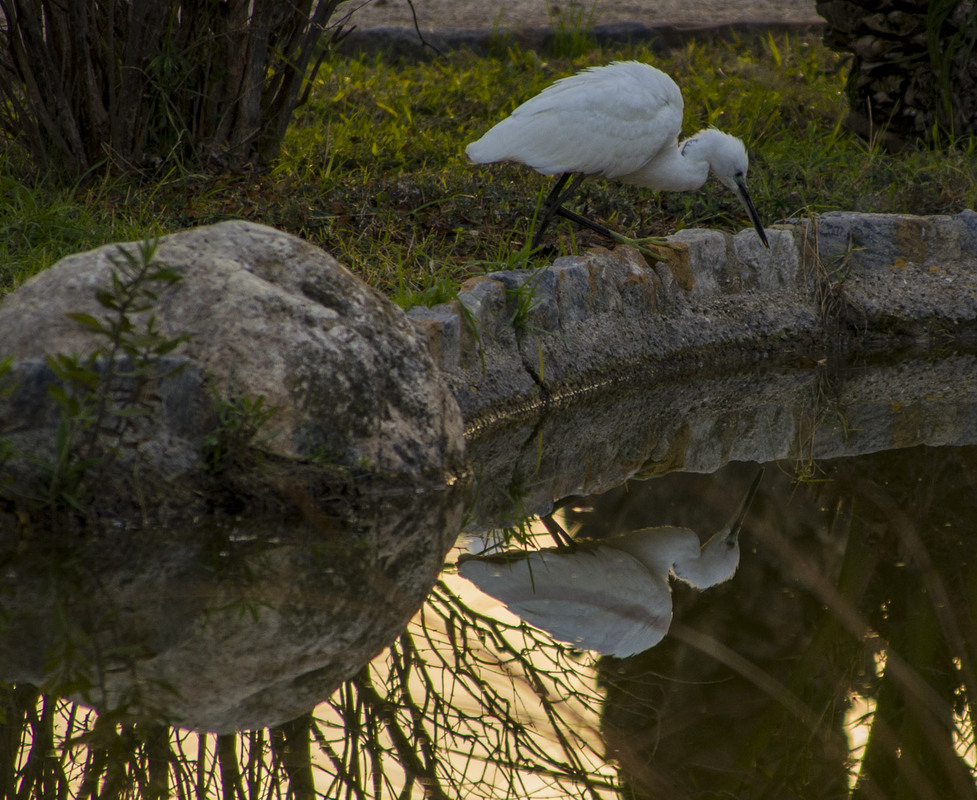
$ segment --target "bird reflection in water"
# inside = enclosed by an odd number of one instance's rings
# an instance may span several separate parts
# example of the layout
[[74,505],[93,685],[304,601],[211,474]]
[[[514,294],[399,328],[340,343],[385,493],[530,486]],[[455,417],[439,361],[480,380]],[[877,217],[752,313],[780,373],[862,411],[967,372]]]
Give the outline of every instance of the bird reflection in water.
[[531,624],[546,631],[556,639],[587,650],[623,658],[640,653],[658,644],[668,632],[672,617],[671,575],[701,590],[727,581],[735,574],[740,558],[739,533],[763,473],[760,469],[740,508],[729,524],[701,545],[695,531],[681,527],[657,527],[641,529],[600,541],[571,540],[550,516],[542,520],[561,545],[533,551],[511,551],[495,555],[465,555],[459,561],[459,574]]

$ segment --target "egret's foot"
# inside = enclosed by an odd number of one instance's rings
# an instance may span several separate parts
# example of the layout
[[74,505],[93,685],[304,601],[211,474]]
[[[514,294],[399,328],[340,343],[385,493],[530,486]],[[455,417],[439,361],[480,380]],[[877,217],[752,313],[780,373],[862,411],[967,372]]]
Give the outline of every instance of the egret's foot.
[[679,242],[672,242],[663,237],[654,237],[632,238],[612,232],[611,238],[616,243],[625,245],[635,248],[644,255],[659,261],[671,262],[675,260],[676,255],[687,251],[687,245]]

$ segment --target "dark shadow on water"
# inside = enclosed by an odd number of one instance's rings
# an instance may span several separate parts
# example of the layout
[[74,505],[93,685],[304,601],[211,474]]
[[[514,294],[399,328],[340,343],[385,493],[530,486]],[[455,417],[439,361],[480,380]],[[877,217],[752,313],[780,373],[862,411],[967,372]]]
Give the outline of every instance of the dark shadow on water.
[[[975,689],[975,549],[977,545],[977,448],[917,448],[820,463],[811,481],[798,485],[787,471],[770,470],[747,525],[740,569],[734,581],[700,595],[675,585],[675,625],[662,645],[626,661],[604,659],[599,670],[607,698],[600,717],[609,753],[619,761],[629,797],[849,797],[851,770],[861,770],[851,796],[859,798],[974,798],[974,737],[970,695]],[[676,475],[591,499],[587,513],[579,513],[581,535],[640,521],[644,508],[691,524],[725,498],[728,485],[746,480],[743,471],[723,482],[718,476]],[[852,753],[848,737],[854,707],[869,713],[857,734],[868,741],[863,753]],[[699,497],[699,506],[675,507],[677,497]]]

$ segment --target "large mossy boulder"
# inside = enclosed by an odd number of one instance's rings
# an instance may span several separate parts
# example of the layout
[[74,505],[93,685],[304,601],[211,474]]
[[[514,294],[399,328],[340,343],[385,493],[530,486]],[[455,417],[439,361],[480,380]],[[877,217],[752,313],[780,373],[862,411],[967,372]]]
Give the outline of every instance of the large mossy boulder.
[[[136,244],[111,245],[65,258],[5,298],[0,308],[0,359],[11,356],[14,365],[0,399],[0,437],[14,454],[0,467],[6,474],[9,492],[44,493],[44,482],[64,477],[67,456],[61,446],[68,429],[74,446],[89,448],[67,466],[97,474],[100,486],[87,486],[88,496],[140,492],[149,484],[170,504],[183,505],[182,491],[199,490],[198,476],[225,465],[229,447],[257,448],[275,463],[307,463],[385,479],[442,480],[461,468],[464,452],[463,423],[457,404],[442,381],[425,344],[399,308],[364,284],[334,259],[307,242],[265,226],[234,221],[162,237],[151,254],[152,268],[133,279],[145,255]],[[77,356],[69,368],[52,360],[61,353]],[[119,309],[134,291],[136,300]],[[121,325],[123,334],[106,332]]]

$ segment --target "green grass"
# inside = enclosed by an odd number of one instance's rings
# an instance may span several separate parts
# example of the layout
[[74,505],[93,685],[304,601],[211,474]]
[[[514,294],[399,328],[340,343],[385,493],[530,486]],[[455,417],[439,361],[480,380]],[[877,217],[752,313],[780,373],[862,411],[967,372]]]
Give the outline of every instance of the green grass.
[[[951,213],[977,205],[977,141],[968,138],[945,152],[919,147],[895,156],[850,134],[843,128],[845,61],[812,37],[771,38],[725,43],[696,43],[672,52],[654,53],[639,45],[609,50],[594,48],[589,38],[568,33],[550,55],[498,46],[490,59],[457,52],[422,64],[336,58],[323,65],[309,103],[297,113],[275,168],[262,175],[206,177],[182,172],[149,184],[115,179],[74,190],[21,181],[0,157],[0,186],[7,200],[0,211],[0,290],[4,292],[65,255],[109,241],[136,239],[231,218],[245,218],[296,233],[328,250],[367,281],[404,305],[445,299],[466,277],[493,269],[528,265],[524,247],[535,205],[550,180],[515,165],[472,166],[464,158],[464,145],[555,79],[582,68],[624,58],[642,59],[669,72],[682,87],[686,102],[685,133],[713,124],[745,139],[751,154],[750,188],[764,222],[829,210],[925,213]],[[737,231],[748,224],[734,196],[713,180],[696,193],[656,194],[595,179],[586,183],[572,207],[630,235],[658,235],[696,225]],[[561,221],[546,234],[557,255],[602,241]]]
[[12,288],[64,256],[109,242],[144,238],[163,229],[147,219],[136,220],[129,210],[114,203],[112,209],[106,209],[93,192],[51,186],[42,181],[33,185],[21,181],[0,162],[0,196],[4,197],[0,209],[0,296]]

